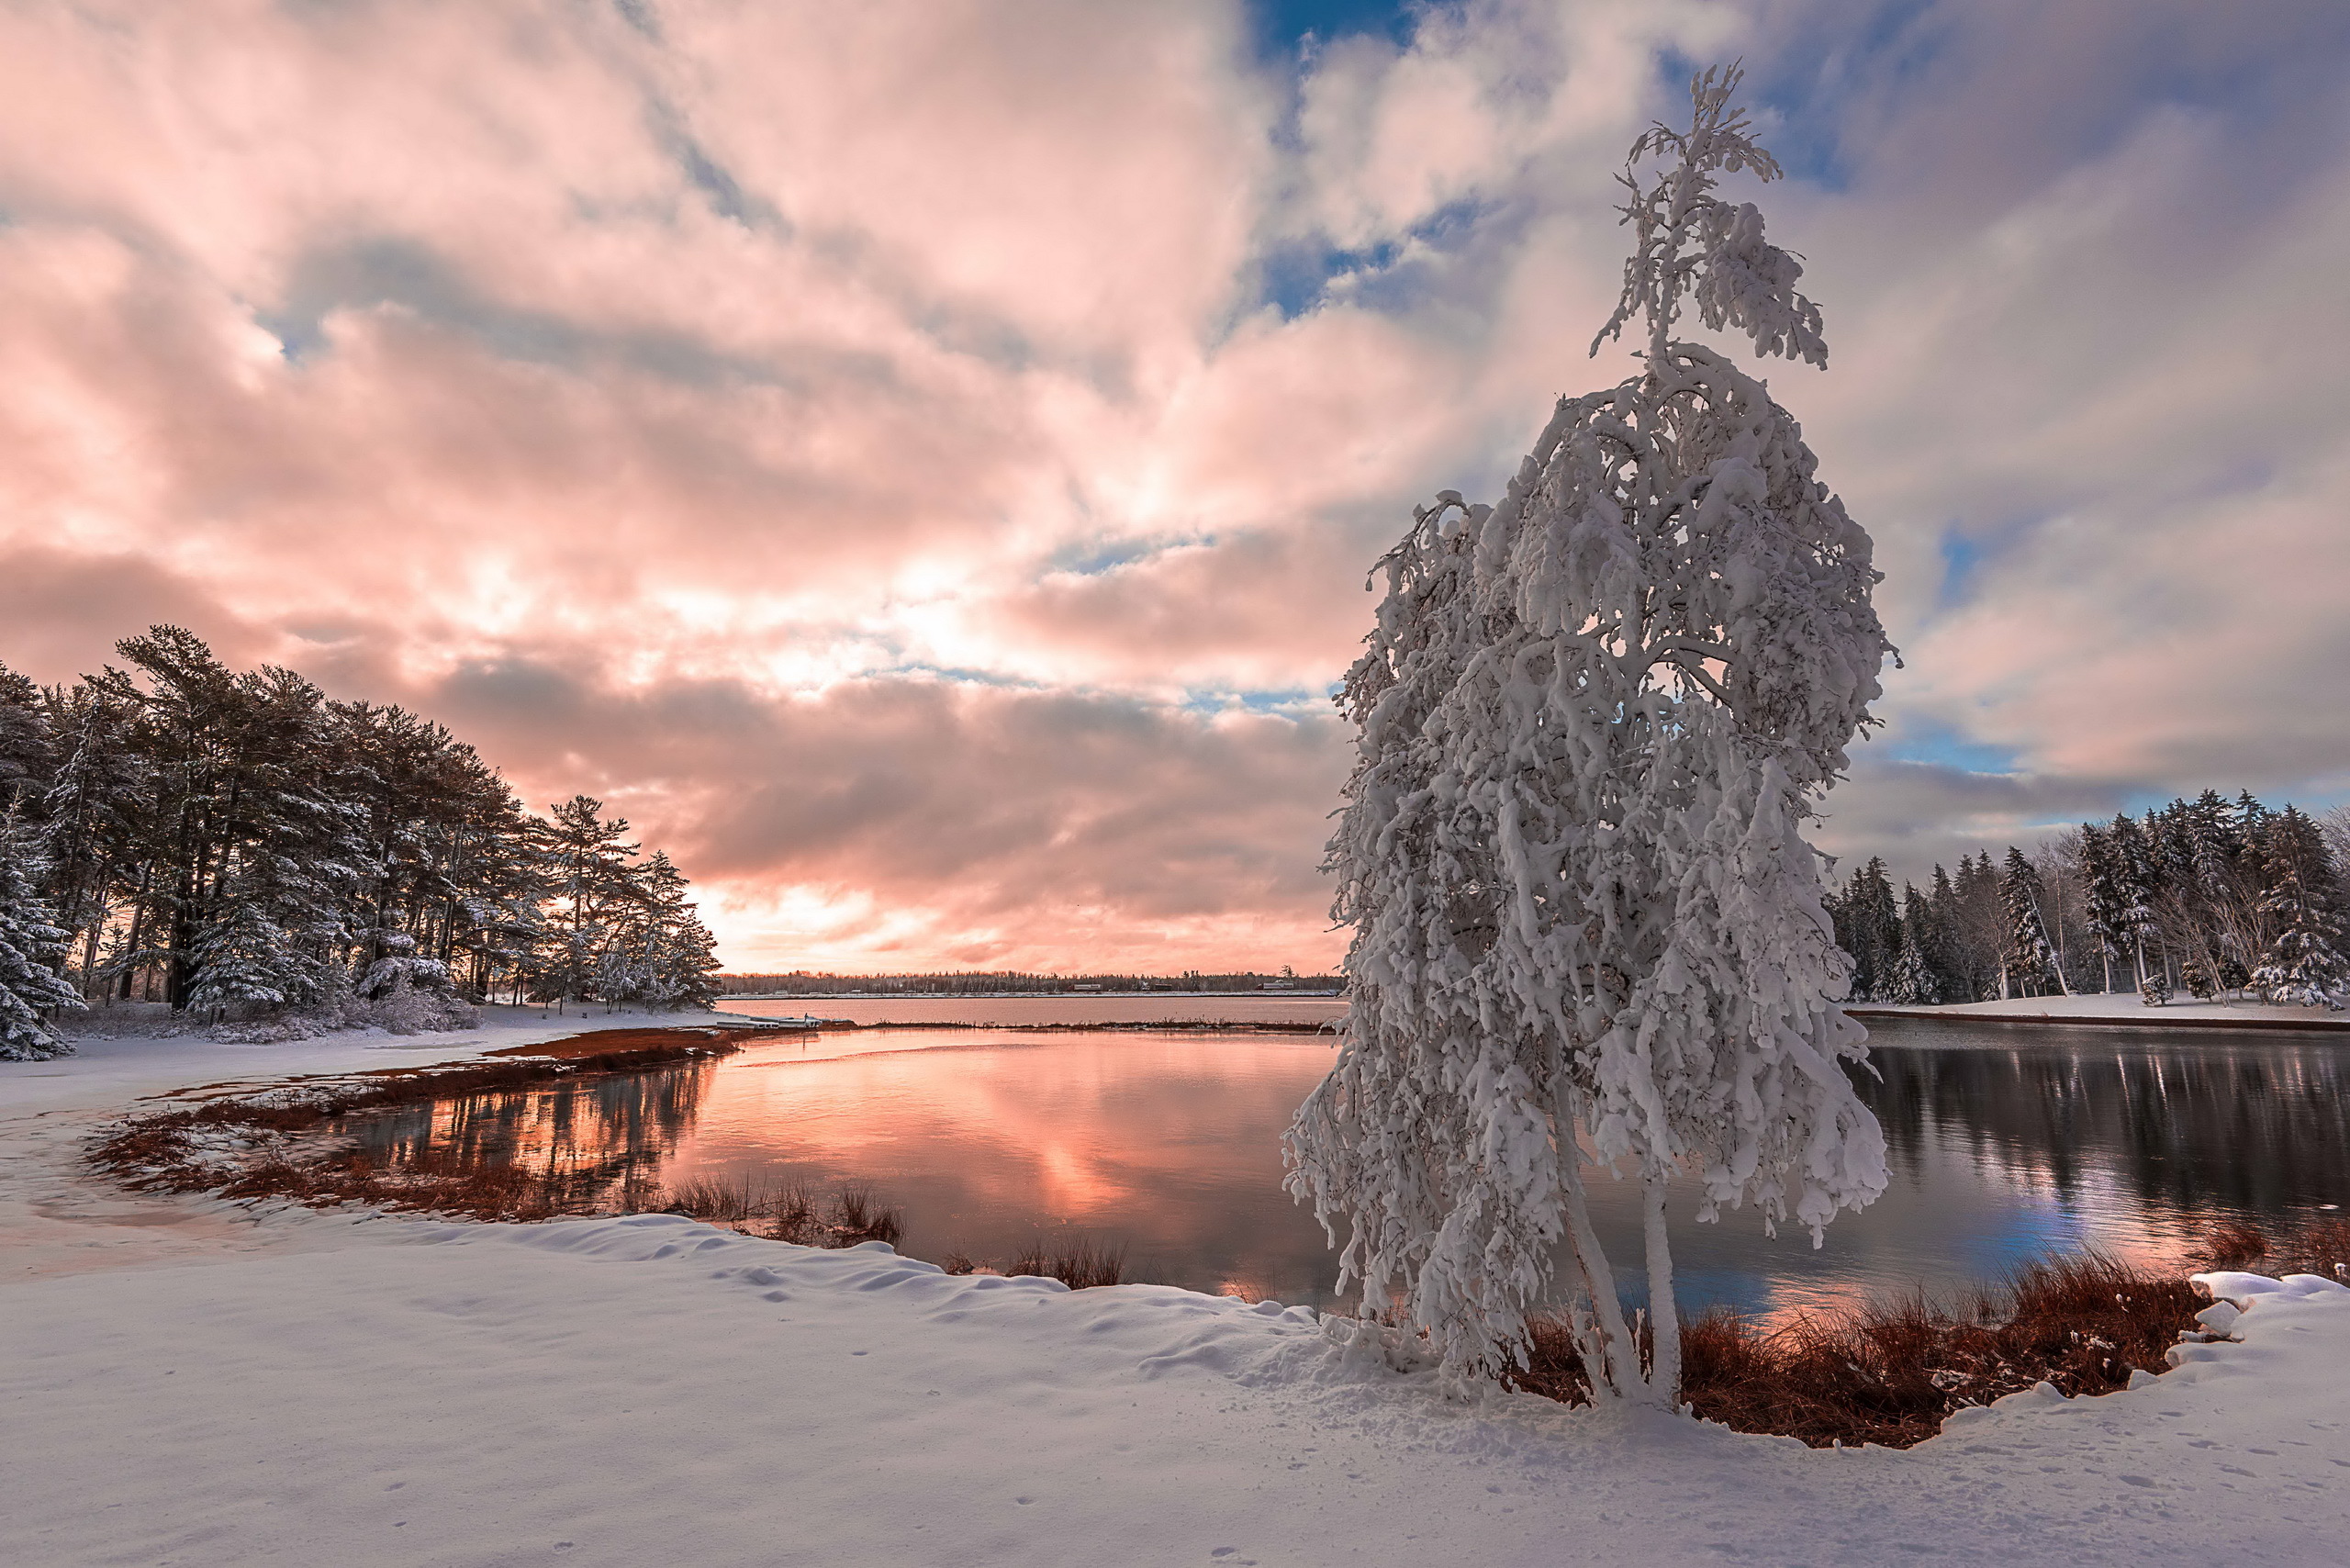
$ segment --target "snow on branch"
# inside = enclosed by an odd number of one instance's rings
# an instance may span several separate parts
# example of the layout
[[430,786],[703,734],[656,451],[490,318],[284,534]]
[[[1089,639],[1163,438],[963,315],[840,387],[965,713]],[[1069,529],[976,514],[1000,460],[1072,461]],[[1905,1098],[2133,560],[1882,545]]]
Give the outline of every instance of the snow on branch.
[[[1805,270],[1796,255],[1767,242],[1762,213],[1751,204],[1733,204],[1715,195],[1718,174],[1751,172],[1765,183],[1782,177],[1776,160],[1751,140],[1748,115],[1731,103],[1743,70],[1713,68],[1692,82],[1693,122],[1686,133],[1658,124],[1633,142],[1619,181],[1630,195],[1619,211],[1635,234],[1635,250],[1625,264],[1623,291],[1616,310],[1590,346],[1593,354],[1638,314],[1649,326],[1651,361],[1662,361],[1684,294],[1693,297],[1707,329],[1741,330],[1752,340],[1757,356],[1777,354],[1826,367],[1827,354],[1819,309],[1794,287]],[[1637,170],[1644,158],[1674,156],[1674,165],[1643,186]]]

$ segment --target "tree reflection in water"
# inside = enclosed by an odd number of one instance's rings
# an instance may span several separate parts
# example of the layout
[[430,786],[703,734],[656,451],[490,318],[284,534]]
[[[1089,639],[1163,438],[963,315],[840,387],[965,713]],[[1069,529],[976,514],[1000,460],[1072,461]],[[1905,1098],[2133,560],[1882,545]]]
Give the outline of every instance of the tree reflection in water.
[[563,1080],[540,1088],[464,1095],[351,1119],[337,1130],[385,1166],[404,1166],[426,1157],[466,1168],[519,1167],[549,1181],[573,1205],[592,1206],[616,1196],[613,1189],[653,1179],[695,1121],[719,1063],[702,1059],[644,1072],[599,1074]]
[[[618,1204],[627,1184],[688,1180],[871,1183],[906,1213],[905,1249],[917,1257],[1005,1260],[1040,1237],[1077,1232],[1125,1249],[1137,1276],[1315,1304],[1328,1300],[1333,1265],[1318,1226],[1279,1191],[1278,1138],[1291,1113],[1332,1058],[1326,1039],[1238,1035],[874,1031],[824,1042],[767,1042],[719,1061],[452,1100],[344,1129],[388,1161],[427,1150],[468,1160],[517,1161],[575,1182],[581,1203]],[[1880,1022],[1874,1028],[1876,1079],[1862,1085],[1886,1131],[1895,1181],[1873,1208],[1838,1220],[1817,1252],[1799,1229],[1767,1239],[1749,1213],[1684,1228],[1677,1249],[1689,1305],[1728,1302],[1763,1316],[1915,1287],[1939,1292],[1997,1277],[2024,1259],[2094,1246],[2145,1260],[2178,1258],[2199,1227],[2216,1217],[2273,1218],[2350,1201],[2350,1046],[2329,1037]],[[1639,1231],[1635,1183],[1599,1182],[1595,1208],[1606,1242],[1632,1252]]]
[[[2045,1182],[2063,1196],[2076,1196],[2089,1181],[2120,1179],[2152,1217],[2192,1225],[2226,1211],[2257,1217],[2350,1201],[2350,1045],[2245,1038],[2211,1030],[2155,1045],[2119,1032],[2033,1025],[1968,1031],[1978,1039],[1936,1049],[1934,1041],[1950,1025],[1874,1025],[1878,1085],[1864,1087],[1897,1160],[1912,1171],[1927,1149],[1944,1139],[1964,1145],[1986,1167],[2020,1182]],[[1977,1043],[1985,1033],[2007,1036],[1995,1047]]]

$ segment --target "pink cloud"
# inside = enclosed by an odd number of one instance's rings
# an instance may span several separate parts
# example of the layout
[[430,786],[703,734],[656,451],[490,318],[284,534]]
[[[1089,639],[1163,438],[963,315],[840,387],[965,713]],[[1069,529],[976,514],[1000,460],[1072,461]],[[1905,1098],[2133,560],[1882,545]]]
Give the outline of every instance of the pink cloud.
[[[1559,395],[1614,380],[1631,362],[1582,353],[1617,286],[1611,174],[1627,140],[1677,93],[1658,58],[1748,53],[1766,118],[1815,162],[1769,198],[1774,231],[1812,258],[1835,368],[1775,377],[1890,572],[1883,600],[1911,660],[1886,705],[1900,737],[1935,724],[2014,752],[2014,780],[1869,761],[1837,806],[1838,846],[1912,851],[2149,788],[2350,789],[2342,726],[2326,721],[2348,473],[2332,454],[2350,159],[2341,129],[2343,36],[2323,7],[2282,6],[2265,38],[2196,6],[1925,6],[1892,32],[1916,68],[1893,73],[1842,6],[1487,3],[1427,13],[1409,44],[1356,40],[1284,66],[1254,59],[1237,6],[285,6],[196,0],[10,10],[0,33],[0,660],[61,679],[151,619],[187,622],[237,659],[289,662],[346,695],[409,701],[453,723],[540,801],[582,788],[611,796],[701,881],[737,964],[1328,962],[1318,856],[1347,743],[1321,700],[1369,623],[1361,575],[1434,489],[1494,493]],[[1957,592],[1936,552],[1949,535],[1976,540],[1983,563]]]

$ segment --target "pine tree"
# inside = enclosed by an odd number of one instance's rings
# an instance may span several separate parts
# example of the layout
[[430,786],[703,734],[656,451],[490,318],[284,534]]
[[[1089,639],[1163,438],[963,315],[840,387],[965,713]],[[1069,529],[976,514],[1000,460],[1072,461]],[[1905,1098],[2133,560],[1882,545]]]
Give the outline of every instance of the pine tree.
[[[1568,1244],[1580,1274],[1574,1331],[1597,1392],[1677,1407],[1678,1343],[1664,1202],[1666,1176],[1684,1167],[1701,1174],[1700,1219],[1730,1204],[1819,1228],[1884,1189],[1883,1136],[1841,1070],[1865,1037],[1835,1003],[1850,977],[1823,906],[1818,859],[1800,834],[1863,723],[1887,644],[1872,607],[1871,543],[1824,487],[1792,417],[1725,357],[1669,337],[1686,296],[1707,326],[1744,330],[1761,351],[1823,362],[1817,309],[1793,289],[1801,264],[1763,240],[1760,213],[1713,194],[1724,172],[1778,173],[1729,104],[1736,72],[1696,81],[1692,130],[1654,129],[1634,144],[1627,215],[1638,241],[1610,332],[1644,312],[1650,328],[1644,374],[1607,391],[1562,401],[1498,507],[1472,506],[1446,491],[1382,562],[1390,590],[1341,700],[1361,729],[1359,759],[1331,850],[1339,921],[1351,924],[1351,1004],[1337,1065],[1301,1110],[1287,1141],[1292,1193],[1313,1201],[1373,1320],[1421,1334],[1453,1374],[1498,1368],[1523,1352],[1525,1308],[1543,1294],[1556,1244]],[[1655,1362],[1644,1372],[1590,1215],[1581,1131],[1600,1161],[1628,1161],[1640,1180]],[[1652,152],[1678,164],[1644,186],[1636,165]]]
[[646,1002],[658,1007],[705,1006],[715,998],[708,976],[720,967],[714,956],[715,941],[687,896],[688,882],[665,852],[655,851],[648,860],[643,879],[643,896],[650,917],[646,924],[644,977],[640,992]]
[[281,1009],[310,994],[316,981],[283,930],[271,920],[261,900],[233,896],[219,913],[202,925],[192,954],[195,978],[186,1004],[189,1010],[212,1016],[241,1015]]
[[2109,858],[2115,879],[2115,892],[2119,903],[2117,935],[2127,940],[2134,967],[2134,979],[2142,990],[2151,977],[2145,954],[2148,938],[2160,939],[2155,905],[2160,885],[2154,848],[2143,827],[2135,819],[2118,813],[2109,830]]
[[1900,940],[1899,919],[1886,864],[1880,857],[1873,857],[1853,873],[1842,896],[1837,900],[1834,908],[1839,944],[1854,963],[1848,998],[1856,1002],[1889,1000],[1886,990]]
[[53,761],[53,739],[41,705],[39,689],[28,678],[0,664],[0,809],[39,798]]
[[62,756],[41,802],[50,864],[47,888],[60,924],[82,942],[80,968],[85,995],[95,986],[99,947],[108,924],[118,880],[139,857],[143,807],[151,782],[149,773],[130,746],[129,716],[120,704],[88,686],[59,693],[52,722]]
[[1888,966],[1880,999],[1899,1005],[1934,1005],[1943,1000],[1940,981],[1924,950],[1920,935],[1930,927],[1930,907],[1913,885],[1905,887],[1905,906],[1908,913],[1900,922],[1898,946]]
[[539,993],[552,1001],[597,996],[599,977],[610,982],[616,972],[606,960],[619,934],[618,924],[641,898],[630,863],[640,847],[625,839],[630,825],[625,819],[602,820],[602,802],[582,794],[552,806],[553,820],[539,828],[556,916],[550,924],[539,980]]
[[2337,871],[2319,826],[2289,804],[2265,823],[2265,867],[2267,887],[2261,902],[2277,932],[2249,980],[2269,1002],[2324,1006],[2350,980],[2350,963],[2344,957],[2344,924],[2339,913]]
[[2019,995],[2039,995],[2065,990],[2053,949],[2048,938],[2042,913],[2046,896],[2037,872],[2020,851],[2012,846],[2008,850],[2001,892],[2007,929],[2002,980]]
[[1919,929],[1919,943],[1934,974],[1938,996],[1943,1002],[1964,1002],[1977,1000],[1967,978],[1958,938],[1959,919],[1958,894],[1950,874],[1939,862],[1933,867],[1933,879],[1923,913],[1925,923]]
[[15,804],[0,809],[0,1061],[43,1060],[70,1053],[71,1047],[56,1032],[50,1020],[56,1012],[80,1010],[85,1003],[65,976],[67,933],[52,923],[48,908],[36,890],[45,868],[33,828]]

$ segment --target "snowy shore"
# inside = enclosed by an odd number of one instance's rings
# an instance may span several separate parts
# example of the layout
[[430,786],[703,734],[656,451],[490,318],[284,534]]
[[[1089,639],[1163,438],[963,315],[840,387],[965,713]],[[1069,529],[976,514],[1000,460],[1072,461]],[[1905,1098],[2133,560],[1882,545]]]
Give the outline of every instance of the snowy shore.
[[317,1564],[1538,1563],[1902,1562],[2185,1564],[2330,1560],[2350,1526],[2350,1292],[2316,1281],[2293,1294],[2237,1276],[2216,1282],[2248,1305],[2235,1342],[2182,1348],[2183,1370],[2102,1400],[2017,1395],[1913,1450],[1821,1451],[1681,1420],[1567,1410],[1526,1395],[1449,1402],[1430,1379],[1336,1349],[1308,1312],[1143,1285],[1071,1294],[1052,1281],[950,1277],[878,1248],[814,1252],[657,1215],[521,1226],[465,1226],[115,1193],[76,1170],[79,1131],[137,1096],[207,1082],[449,1060],[594,1028],[688,1019],[539,1019],[533,1010],[469,1036],[229,1047],[201,1040],[87,1042],[84,1056],[0,1070],[0,1428],[9,1433],[9,1484],[0,1490],[0,1561],[27,1567],[114,1561]]
[[2146,1007],[2134,993],[2092,993],[2069,996],[2025,998],[1930,1006],[1911,1006],[1869,1003],[1847,1007],[1848,1015],[1865,1021],[1879,1018],[1910,1018],[2022,1024],[2057,1024],[2158,1027],[2350,1030],[2350,1014],[2313,1008],[2250,1002],[2203,1002],[2183,997],[2158,1007]]

